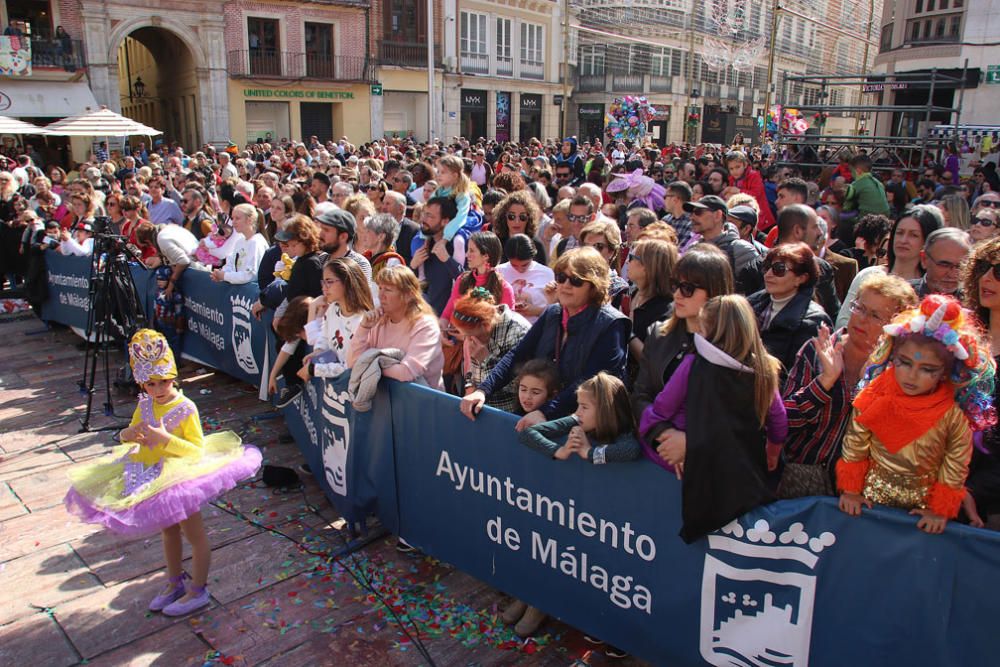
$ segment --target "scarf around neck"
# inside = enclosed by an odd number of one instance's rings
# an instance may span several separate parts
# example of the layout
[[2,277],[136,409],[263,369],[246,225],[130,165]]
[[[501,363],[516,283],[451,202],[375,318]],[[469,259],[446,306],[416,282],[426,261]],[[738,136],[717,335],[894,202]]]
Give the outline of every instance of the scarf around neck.
[[891,366],[861,391],[852,404],[859,411],[856,420],[871,431],[890,453],[894,454],[933,428],[955,403],[953,386],[950,381],[942,381],[934,392],[918,396],[910,396],[904,393],[895,377],[895,368]]

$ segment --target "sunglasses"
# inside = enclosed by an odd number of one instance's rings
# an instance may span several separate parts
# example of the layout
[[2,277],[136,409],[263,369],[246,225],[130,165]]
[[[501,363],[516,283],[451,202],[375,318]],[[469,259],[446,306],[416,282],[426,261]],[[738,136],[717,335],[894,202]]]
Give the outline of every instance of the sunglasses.
[[784,277],[790,268],[782,261],[776,261],[774,262],[764,262],[762,268],[764,273],[770,270],[775,277]]
[[567,217],[569,221],[579,223],[584,223],[591,219],[591,215],[578,215],[568,214]]
[[627,257],[630,262],[632,261],[636,261],[637,262],[642,263],[642,257],[632,252],[629,252]]
[[1000,200],[984,200],[977,203],[981,206],[992,208],[1000,208]]
[[589,247],[594,249],[598,251],[598,252],[602,252],[610,247],[608,244],[601,242],[597,242],[595,243],[588,244],[584,247]]
[[563,272],[559,272],[555,274],[554,278],[557,284],[563,284],[568,280],[573,287],[581,287],[588,282],[578,276],[571,276]]
[[882,258],[887,256],[888,254],[888,248],[882,247],[881,247],[876,250],[876,257],[878,258]]
[[693,282],[672,280],[671,283],[671,288],[673,292],[680,292],[681,295],[686,298],[691,298],[694,294],[696,290],[701,287]]
[[993,264],[985,260],[977,260],[974,264],[974,271],[977,276],[981,277],[988,273],[992,268],[993,278],[996,280],[1000,281],[1000,264]]
[[523,213],[521,214],[507,213],[505,218],[509,221],[514,221],[518,220],[522,222],[528,222],[530,219],[528,215]]
[[981,217],[973,219],[973,224],[988,227],[993,227],[996,223],[992,220],[986,217]]

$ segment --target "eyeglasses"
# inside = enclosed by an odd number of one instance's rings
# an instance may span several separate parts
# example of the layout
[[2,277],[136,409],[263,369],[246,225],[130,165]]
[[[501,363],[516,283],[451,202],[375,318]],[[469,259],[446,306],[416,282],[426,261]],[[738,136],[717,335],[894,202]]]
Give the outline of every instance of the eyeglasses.
[[960,263],[955,263],[947,261],[939,261],[935,259],[928,252],[924,251],[924,256],[934,264],[939,267],[945,270],[946,272],[955,271],[959,269],[961,265]]
[[588,282],[578,276],[571,276],[562,272],[557,272],[554,277],[555,281],[559,284],[563,284],[568,280],[573,287],[581,287]]
[[594,242],[596,243],[585,244],[585,247],[589,247],[601,252],[611,247],[609,244],[601,242]]
[[691,298],[694,294],[696,290],[702,288],[693,282],[672,280],[671,283],[671,289],[674,293],[679,291],[682,296],[686,298]]
[[885,317],[878,314],[874,311],[866,307],[856,300],[855,300],[850,303],[849,308],[851,312],[872,320],[880,325],[884,325],[888,323],[891,318]]
[[977,277],[982,277],[992,269],[994,279],[1000,281],[1000,264],[993,264],[985,260],[977,260],[974,264],[974,271]]
[[627,257],[628,257],[629,262],[634,261],[641,263],[643,262],[642,257],[632,252],[629,252]]
[[341,282],[341,280],[336,278],[331,279],[321,279],[321,285],[324,287],[331,287],[335,284]]
[[529,222],[530,218],[527,214],[521,213],[523,214],[507,213],[506,218],[507,220],[512,222],[518,220],[522,222]]
[[584,215],[578,215],[568,214],[567,217],[570,222],[580,223],[584,223],[590,220],[591,216],[590,214]]
[[789,269],[786,263],[781,261],[769,262],[765,261],[762,266],[763,273],[766,273],[770,270],[775,277],[781,277],[785,276]]

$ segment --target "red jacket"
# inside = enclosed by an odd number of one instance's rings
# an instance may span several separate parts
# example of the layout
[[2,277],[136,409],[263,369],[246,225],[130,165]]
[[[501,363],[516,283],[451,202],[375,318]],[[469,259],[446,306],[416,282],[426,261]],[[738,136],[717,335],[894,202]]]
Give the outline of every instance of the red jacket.
[[728,185],[738,187],[742,193],[749,194],[755,198],[760,209],[759,214],[758,229],[765,232],[776,223],[766,196],[766,192],[762,177],[758,171],[752,169],[748,166],[742,179],[737,180],[730,176]]

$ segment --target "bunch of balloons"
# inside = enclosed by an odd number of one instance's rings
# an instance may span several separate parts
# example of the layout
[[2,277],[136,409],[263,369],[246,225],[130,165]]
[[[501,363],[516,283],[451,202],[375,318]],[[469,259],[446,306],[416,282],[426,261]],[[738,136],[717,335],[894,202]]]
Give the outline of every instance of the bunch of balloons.
[[768,111],[767,130],[768,134],[774,135],[778,132],[778,124],[780,119],[782,133],[787,134],[799,135],[804,134],[809,127],[809,123],[802,115],[798,109],[790,108],[783,108],[779,105],[775,105]]
[[615,98],[610,107],[605,119],[607,139],[614,141],[625,140],[633,142],[639,141],[646,135],[648,124],[655,116],[656,112],[645,96],[626,96],[622,98]]

